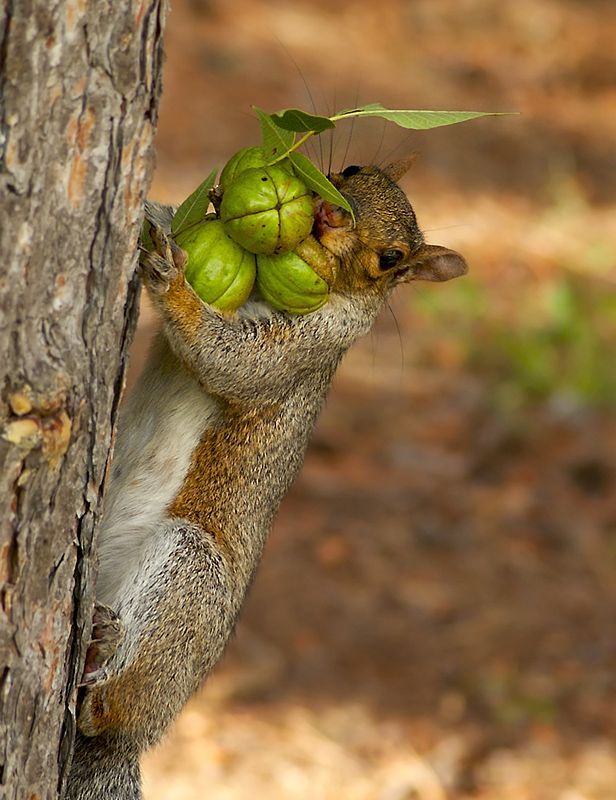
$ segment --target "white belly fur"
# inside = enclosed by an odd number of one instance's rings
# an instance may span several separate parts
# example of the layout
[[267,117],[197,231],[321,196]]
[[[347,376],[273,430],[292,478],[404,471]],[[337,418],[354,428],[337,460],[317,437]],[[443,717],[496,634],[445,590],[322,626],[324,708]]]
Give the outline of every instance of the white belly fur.
[[[110,482],[105,501],[102,524],[98,535],[99,570],[96,587],[96,600],[114,606],[125,582],[133,579],[149,535],[167,518],[166,509],[178,493],[190,465],[191,456],[205,429],[219,418],[219,406],[175,360],[162,336],[154,345],[151,362],[156,368],[146,368],[120,415],[117,440]],[[171,370],[160,369],[163,362],[174,363]]]

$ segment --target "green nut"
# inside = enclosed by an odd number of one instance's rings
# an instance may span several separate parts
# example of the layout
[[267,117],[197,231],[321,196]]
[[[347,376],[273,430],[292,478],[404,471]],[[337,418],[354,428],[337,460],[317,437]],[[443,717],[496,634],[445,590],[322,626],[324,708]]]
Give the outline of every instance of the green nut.
[[[223,191],[228,188],[238,175],[250,168],[266,167],[267,159],[262,147],[244,147],[234,154],[222,170],[219,180],[219,185]],[[292,172],[292,167],[288,159],[285,159],[278,164],[289,172]]]
[[174,241],[187,252],[188,258],[185,275],[188,281],[198,296],[205,302],[221,310],[231,310],[239,308],[248,298],[255,282],[256,266],[254,255],[245,250],[228,237],[220,220],[210,220],[194,224],[176,236]]
[[303,182],[278,165],[268,167],[247,169],[237,176],[224,192],[220,209],[220,215],[226,231],[233,240],[252,253],[270,255],[292,251],[311,231],[314,219],[312,196]]
[[328,300],[330,286],[306,262],[295,253],[291,252],[273,256],[261,255],[257,256],[257,285],[263,298],[276,309],[297,314],[306,314],[316,310]]
[[245,147],[236,152],[222,170],[219,181],[220,187],[224,190],[228,188],[236,177],[247,169],[253,168],[264,167],[266,163],[266,159],[261,147]]

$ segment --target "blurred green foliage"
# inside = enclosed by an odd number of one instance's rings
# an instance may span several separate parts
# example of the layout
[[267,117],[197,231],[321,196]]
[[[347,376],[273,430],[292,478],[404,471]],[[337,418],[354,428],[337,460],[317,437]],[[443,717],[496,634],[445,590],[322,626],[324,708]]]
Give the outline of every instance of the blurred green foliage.
[[616,286],[590,266],[584,273],[565,268],[555,277],[529,287],[511,299],[504,314],[502,301],[491,303],[492,287],[485,286],[470,276],[447,287],[447,291],[417,293],[413,301],[414,313],[422,316],[426,325],[438,324],[440,338],[454,336],[465,365],[483,376],[496,403],[511,409],[539,401],[561,401],[572,405],[607,406],[616,404]]

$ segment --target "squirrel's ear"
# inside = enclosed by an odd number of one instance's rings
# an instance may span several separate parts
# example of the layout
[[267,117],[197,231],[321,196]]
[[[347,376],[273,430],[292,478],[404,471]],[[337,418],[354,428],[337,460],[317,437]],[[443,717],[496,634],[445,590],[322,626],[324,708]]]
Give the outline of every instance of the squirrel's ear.
[[395,161],[381,169],[389,178],[395,182],[398,182],[408,171],[418,156],[418,153],[413,153],[406,158]]
[[463,257],[457,252],[441,246],[425,244],[413,261],[408,274],[408,280],[446,281],[466,274],[468,267]]

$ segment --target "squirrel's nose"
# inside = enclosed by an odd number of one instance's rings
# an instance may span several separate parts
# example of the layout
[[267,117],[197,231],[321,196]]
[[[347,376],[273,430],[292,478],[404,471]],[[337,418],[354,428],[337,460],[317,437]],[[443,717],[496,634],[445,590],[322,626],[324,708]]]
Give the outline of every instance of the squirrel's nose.
[[338,228],[347,226],[351,215],[341,207],[324,200],[320,199],[316,202],[315,211],[315,221],[319,227]]

